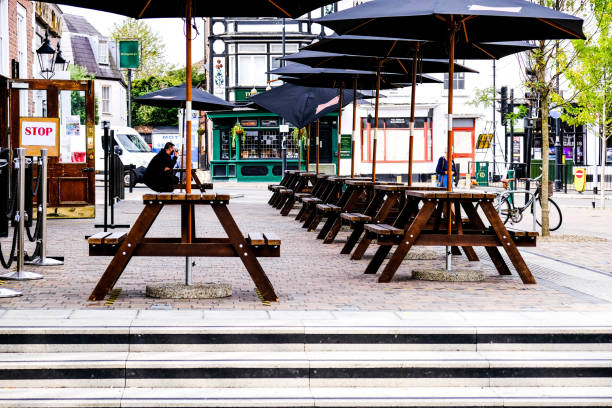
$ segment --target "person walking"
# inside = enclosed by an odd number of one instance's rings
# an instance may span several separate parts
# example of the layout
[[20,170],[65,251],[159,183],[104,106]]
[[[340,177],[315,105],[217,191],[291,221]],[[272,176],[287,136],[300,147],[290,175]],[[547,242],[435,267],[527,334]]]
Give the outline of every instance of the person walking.
[[179,181],[178,177],[172,172],[177,162],[180,153],[171,142],[167,142],[162,150],[155,156],[153,158],[147,167],[144,176],[144,182],[148,187],[157,192],[172,192],[175,186]]

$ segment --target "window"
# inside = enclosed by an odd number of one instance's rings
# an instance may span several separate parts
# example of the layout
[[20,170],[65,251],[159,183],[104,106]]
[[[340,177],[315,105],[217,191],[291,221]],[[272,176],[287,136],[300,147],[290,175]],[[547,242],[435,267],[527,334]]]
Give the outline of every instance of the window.
[[[408,162],[409,154],[409,118],[379,118],[379,126],[377,134],[377,147],[376,156],[378,162]],[[416,118],[414,127],[413,150],[413,160],[416,162],[427,162],[432,160],[432,128],[428,118]],[[373,142],[374,131],[367,122],[367,118],[362,118],[362,161],[367,162],[372,162]]]
[[98,45],[98,60],[99,64],[105,64],[103,65],[109,64],[109,56],[108,43],[104,41],[100,41]]
[[105,113],[109,114],[111,112],[110,99],[111,91],[111,87],[109,86],[102,86],[102,112]]
[[17,29],[18,57],[17,59],[19,63],[19,78],[27,78],[27,33],[26,10],[21,4],[17,4]]
[[9,69],[8,46],[8,0],[0,0],[0,74],[8,77],[10,76]]
[[124,134],[118,133],[120,134],[115,134],[116,138],[125,149],[130,152],[151,152],[150,148],[139,136],[132,134]]
[[238,85],[243,86],[265,86],[267,79],[266,71],[267,71],[267,55],[238,55]]
[[[465,73],[461,72],[462,73],[454,73],[454,76],[453,89],[458,90],[466,89],[465,88]],[[445,72],[444,77],[444,89],[448,89],[449,87],[449,74]]]

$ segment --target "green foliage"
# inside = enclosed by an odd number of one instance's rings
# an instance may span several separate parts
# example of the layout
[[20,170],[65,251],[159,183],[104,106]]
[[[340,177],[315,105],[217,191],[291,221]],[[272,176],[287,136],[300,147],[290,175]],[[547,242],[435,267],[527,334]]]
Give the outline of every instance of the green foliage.
[[297,143],[301,140],[304,144],[308,138],[308,136],[307,129],[304,127],[300,129],[296,127],[295,126],[292,130],[292,135],[295,142]]
[[[80,118],[80,123],[85,124],[86,109],[85,106],[85,95],[80,91],[71,91],[71,115],[78,115]],[[94,78],[93,75],[90,75],[85,67],[71,64],[68,68],[71,80],[89,80]],[[98,100],[97,96],[94,96],[95,105],[94,118],[95,124],[99,124]]]
[[246,138],[246,134],[244,129],[240,124],[239,122],[235,122],[237,123],[230,129],[232,147],[236,147],[236,141],[238,137],[242,137],[241,138],[242,143],[244,143]]
[[[178,126],[178,108],[164,108],[149,106],[134,102],[132,105],[132,122],[133,126],[147,125],[148,126]],[[139,96],[169,87],[179,85],[185,82],[186,75],[185,68],[168,71],[162,75],[154,76],[150,76],[132,81],[132,98]],[[195,88],[205,83],[206,79],[205,73],[198,73],[194,65],[192,68],[192,83]]]
[[165,60],[165,46],[161,39],[160,34],[152,30],[148,23],[142,20],[137,20],[128,18],[118,23],[114,23],[111,35],[112,40],[127,39],[135,39],[139,40],[141,48],[141,54],[140,59],[141,67],[137,70],[133,70],[133,78],[140,79],[152,76],[162,75],[167,68],[168,70],[168,65]]
[[528,108],[523,105],[519,105],[514,108],[518,111],[514,112],[510,112],[505,114],[505,119],[508,121],[514,121],[527,117],[528,112]]
[[476,88],[474,94],[474,98],[467,103],[475,107],[482,106],[486,108],[492,106],[495,100],[496,95],[496,91],[494,87],[489,87],[482,89]]

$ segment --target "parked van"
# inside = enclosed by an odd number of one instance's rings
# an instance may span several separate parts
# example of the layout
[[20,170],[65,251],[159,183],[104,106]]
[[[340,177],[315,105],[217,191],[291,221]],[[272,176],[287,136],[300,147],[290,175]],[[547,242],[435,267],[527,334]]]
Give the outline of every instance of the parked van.
[[[137,131],[129,127],[115,126],[110,129],[114,131],[114,136],[116,148],[115,150],[119,156],[124,166],[133,165],[137,168],[142,167],[146,168],[155,154]],[[102,178],[104,171],[104,152],[102,146],[102,137],[105,130],[101,127],[96,127],[95,134],[96,138],[95,143],[95,158],[96,156],[95,166],[97,178]],[[125,180],[130,180],[130,176],[126,174]]]

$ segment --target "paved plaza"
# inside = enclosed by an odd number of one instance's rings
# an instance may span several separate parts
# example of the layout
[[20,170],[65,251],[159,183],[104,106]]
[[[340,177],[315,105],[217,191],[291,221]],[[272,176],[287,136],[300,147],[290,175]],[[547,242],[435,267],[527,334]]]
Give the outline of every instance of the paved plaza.
[[[349,232],[342,231],[334,244],[326,245],[316,238],[316,233],[305,231],[295,219],[296,209],[287,218],[266,204],[270,194],[263,183],[215,183],[215,192],[231,193],[230,210],[242,232],[276,232],[282,240],[281,258],[259,258],[280,299],[277,303],[265,304],[259,299],[249,275],[238,258],[196,258],[193,270],[194,282],[224,282],[233,285],[233,295],[227,298],[212,300],[176,300],[147,298],[144,291],[147,284],[184,281],[185,258],[137,257],[132,260],[119,280],[111,300],[93,302],[86,300],[111,258],[107,257],[89,257],[86,236],[101,231],[93,226],[102,221],[102,207],[98,204],[96,220],[86,219],[49,220],[48,255],[65,256],[65,266],[29,269],[44,273],[44,279],[36,281],[3,281],[1,286],[24,292],[21,298],[0,299],[0,307],[7,309],[171,309],[343,311],[555,311],[609,311],[612,305],[612,259],[609,254],[612,237],[612,210],[592,209],[590,199],[555,197],[563,209],[564,225],[548,239],[540,239],[536,248],[526,248],[521,251],[538,282],[534,285],[524,285],[514,271],[512,276],[499,276],[484,251],[477,251],[482,261],[469,263],[464,257],[453,256],[453,266],[483,269],[487,280],[477,283],[443,283],[411,280],[411,272],[414,267],[444,266],[442,247],[437,249],[439,259],[431,261],[405,260],[391,283],[379,284],[376,276],[362,274],[377,246],[372,244],[363,260],[353,261],[339,252]],[[141,195],[150,191],[144,188],[137,188],[116,206],[115,223],[133,223],[143,207]],[[163,208],[148,236],[179,236],[179,208]],[[203,206],[196,208],[198,236],[226,236],[211,209]],[[10,243],[7,238],[0,240],[5,255]],[[99,186],[97,197],[104,197]]]

